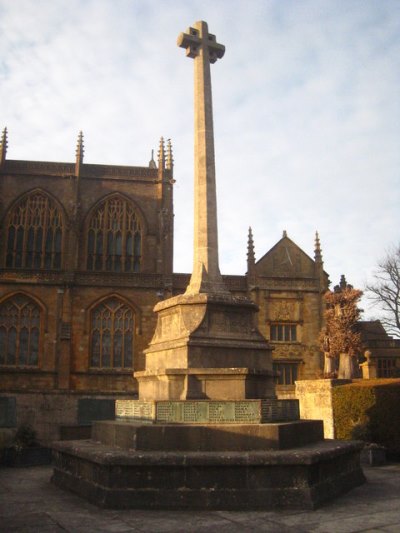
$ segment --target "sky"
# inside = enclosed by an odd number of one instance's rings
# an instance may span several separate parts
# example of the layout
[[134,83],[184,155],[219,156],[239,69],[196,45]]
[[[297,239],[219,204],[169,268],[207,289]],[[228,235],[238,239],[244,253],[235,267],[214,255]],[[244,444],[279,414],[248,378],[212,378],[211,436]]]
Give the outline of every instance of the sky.
[[[313,258],[315,230],[319,231],[325,268],[334,286],[342,274],[360,290],[371,279],[377,263],[391,246],[400,243],[400,0],[0,0],[0,128],[8,127],[8,159],[74,162],[78,131],[83,130],[86,163],[146,166],[161,137],[172,140],[174,154],[175,272],[192,271],[193,214],[193,63],[176,44],[178,34],[200,19],[208,22],[209,29],[226,48],[225,56],[211,67],[212,75],[218,209],[220,270],[224,274],[245,274],[248,230],[252,226],[257,261],[281,238],[283,231]],[[364,299],[365,319],[379,314]]]

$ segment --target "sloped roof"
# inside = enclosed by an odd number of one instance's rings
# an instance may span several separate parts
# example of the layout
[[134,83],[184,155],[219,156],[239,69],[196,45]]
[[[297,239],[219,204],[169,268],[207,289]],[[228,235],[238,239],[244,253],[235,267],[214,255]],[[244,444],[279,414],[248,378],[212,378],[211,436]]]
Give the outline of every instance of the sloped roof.
[[361,337],[363,341],[382,339],[389,339],[391,338],[387,333],[382,324],[378,319],[373,321],[359,321],[357,324],[357,330],[361,333]]
[[315,261],[308,256],[300,247],[285,234],[267,253],[256,262],[256,271],[258,276],[273,277],[315,277]]

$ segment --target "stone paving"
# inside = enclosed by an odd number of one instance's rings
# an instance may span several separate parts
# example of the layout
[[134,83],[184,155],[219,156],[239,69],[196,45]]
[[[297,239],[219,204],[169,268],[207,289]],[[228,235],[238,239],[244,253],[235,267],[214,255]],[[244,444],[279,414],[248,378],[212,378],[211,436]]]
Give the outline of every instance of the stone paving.
[[365,467],[367,483],[315,511],[231,512],[222,511],[204,512],[174,511],[116,511],[99,509],[76,496],[52,485],[50,479],[52,472],[51,466],[24,468],[0,468],[0,532],[32,532],[45,533],[52,532],[91,533],[112,532],[116,533],[135,532],[212,532],[224,533],[268,531],[282,533],[298,533],[319,532],[323,533],[384,532],[398,533],[400,529],[400,463],[373,468]]

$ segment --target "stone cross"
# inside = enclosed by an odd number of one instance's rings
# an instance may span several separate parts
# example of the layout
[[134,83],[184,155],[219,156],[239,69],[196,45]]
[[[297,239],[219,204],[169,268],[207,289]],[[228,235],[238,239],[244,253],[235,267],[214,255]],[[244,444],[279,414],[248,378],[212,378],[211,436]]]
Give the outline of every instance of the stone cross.
[[216,37],[208,32],[207,22],[199,21],[178,37],[178,46],[185,48],[187,56],[194,59],[194,117],[195,121],[194,134],[195,138],[194,155],[195,182],[194,187],[195,202],[194,237],[194,260],[192,277],[185,294],[197,294],[201,293],[216,294],[229,294],[225,287],[219,270],[218,257],[217,207],[216,198],[215,167],[211,81],[210,64],[223,57],[225,50],[224,46],[216,42]]

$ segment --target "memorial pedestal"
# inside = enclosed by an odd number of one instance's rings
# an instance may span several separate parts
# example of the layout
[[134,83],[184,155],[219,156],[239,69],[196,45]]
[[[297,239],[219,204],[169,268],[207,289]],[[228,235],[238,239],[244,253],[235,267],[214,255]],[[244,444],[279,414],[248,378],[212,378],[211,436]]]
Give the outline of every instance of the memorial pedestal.
[[146,370],[134,373],[139,385],[139,397],[144,400],[158,399],[162,400],[215,399],[275,398],[275,392],[273,378],[271,348],[256,326],[255,314],[258,308],[251,300],[220,294],[214,295],[204,294],[188,295],[184,294],[161,302],[153,309],[157,314],[157,324],[155,333],[149,347],[145,350],[146,362]]

